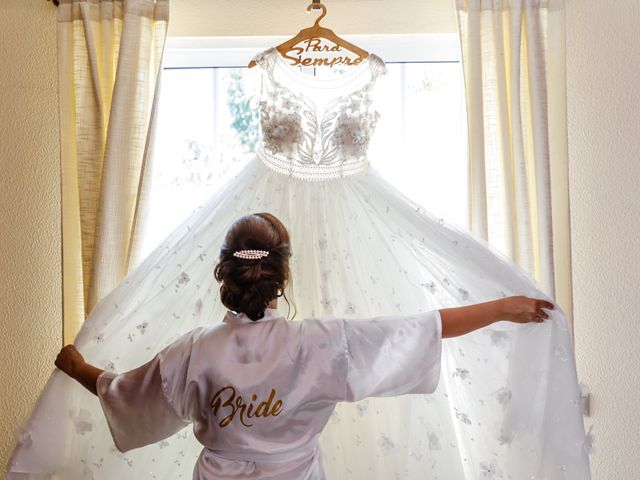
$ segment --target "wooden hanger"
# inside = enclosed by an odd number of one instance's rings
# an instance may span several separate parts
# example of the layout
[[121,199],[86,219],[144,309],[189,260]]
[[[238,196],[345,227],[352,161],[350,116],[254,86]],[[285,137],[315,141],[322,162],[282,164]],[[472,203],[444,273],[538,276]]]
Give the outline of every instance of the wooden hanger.
[[[363,60],[370,54],[366,51],[337,36],[332,30],[319,25],[320,21],[326,16],[327,12],[326,6],[322,4],[319,0],[315,0],[307,8],[308,12],[314,9],[322,9],[322,14],[316,20],[313,26],[308,28],[303,29],[294,37],[275,47],[278,52],[284,56],[300,43],[306,41],[316,38],[323,38],[330,41],[343,48],[357,54],[359,58]],[[255,67],[256,63],[253,59],[248,66],[250,68]]]

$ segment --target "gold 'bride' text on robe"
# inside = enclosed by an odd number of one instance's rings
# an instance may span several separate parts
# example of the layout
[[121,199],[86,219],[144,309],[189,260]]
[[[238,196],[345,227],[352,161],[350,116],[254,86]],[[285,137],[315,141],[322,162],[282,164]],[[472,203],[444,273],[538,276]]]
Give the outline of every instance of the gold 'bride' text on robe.
[[254,410],[254,403],[257,399],[257,394],[252,394],[250,403],[244,403],[242,396],[236,394],[236,389],[232,386],[226,386],[216,392],[211,401],[211,405],[214,415],[218,416],[220,409],[228,409],[220,414],[229,413],[220,421],[219,426],[223,428],[229,425],[233,420],[237,412],[238,418],[241,424],[246,427],[252,427],[254,423],[246,423],[245,419],[259,417],[278,416],[282,410],[282,400],[277,400],[271,405],[276,395],[276,389],[272,388],[268,400],[260,402]]

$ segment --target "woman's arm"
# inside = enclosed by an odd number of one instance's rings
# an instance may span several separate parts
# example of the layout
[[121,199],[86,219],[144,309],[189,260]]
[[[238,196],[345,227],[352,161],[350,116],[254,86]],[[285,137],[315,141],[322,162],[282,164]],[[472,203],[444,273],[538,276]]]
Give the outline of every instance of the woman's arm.
[[504,320],[520,323],[526,323],[534,321],[541,322],[548,318],[548,314],[542,308],[554,309],[555,305],[545,300],[530,298],[523,296],[514,296],[496,300],[462,307],[441,309],[440,313],[442,320],[442,338],[459,336],[489,325],[497,321]]
[[[88,364],[73,345],[68,345],[61,350],[55,362],[56,366],[76,380],[91,392],[97,395],[117,448],[121,453],[160,441],[167,438],[191,423],[191,407],[198,404],[191,392],[198,391],[185,386],[192,383],[188,378],[193,342],[193,334],[200,332],[200,327],[189,332],[154,356],[150,361],[134,369],[118,374],[100,369]],[[165,359],[167,368],[165,375],[161,374],[161,364]]]
[[55,364],[59,369],[63,371],[68,375],[76,380],[92,393],[97,396],[97,390],[96,385],[98,377],[104,371],[96,367],[85,362],[82,356],[73,345],[67,345],[61,350],[56,359]]

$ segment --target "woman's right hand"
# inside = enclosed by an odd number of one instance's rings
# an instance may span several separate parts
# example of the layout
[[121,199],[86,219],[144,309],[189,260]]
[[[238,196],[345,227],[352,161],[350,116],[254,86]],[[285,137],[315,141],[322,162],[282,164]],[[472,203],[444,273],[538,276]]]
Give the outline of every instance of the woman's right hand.
[[54,362],[57,367],[71,377],[75,377],[77,371],[85,362],[83,357],[74,345],[70,344],[62,348]]
[[501,319],[511,321],[517,323],[542,322],[550,316],[542,309],[554,309],[555,305],[547,300],[541,299],[531,298],[524,296],[511,296],[500,300],[501,302]]

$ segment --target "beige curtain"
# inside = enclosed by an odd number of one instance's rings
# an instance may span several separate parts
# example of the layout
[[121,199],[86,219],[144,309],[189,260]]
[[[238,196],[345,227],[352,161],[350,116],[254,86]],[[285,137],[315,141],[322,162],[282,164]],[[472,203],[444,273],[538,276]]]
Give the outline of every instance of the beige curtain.
[[62,0],[58,10],[58,55],[61,140],[64,341],[68,343],[72,341],[85,317],[101,298],[115,287],[135,262],[138,213],[146,191],[145,173],[152,141],[160,66],[166,36],[169,8],[168,0]]
[[533,275],[543,291],[555,297],[567,313],[571,312],[568,199],[567,182],[566,100],[564,70],[564,2],[560,0],[456,0],[456,5],[462,51],[468,114],[470,174],[470,225],[473,233],[485,239]]

